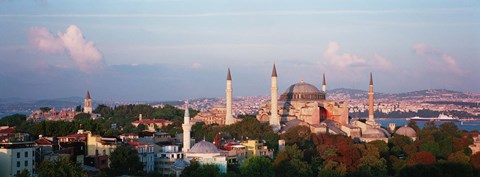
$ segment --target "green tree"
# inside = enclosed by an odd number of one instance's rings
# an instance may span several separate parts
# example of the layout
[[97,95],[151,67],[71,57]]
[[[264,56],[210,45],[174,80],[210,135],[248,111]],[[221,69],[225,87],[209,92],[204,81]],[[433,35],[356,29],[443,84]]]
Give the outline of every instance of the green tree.
[[323,166],[319,167],[318,177],[343,177],[347,175],[347,168],[345,164],[341,163],[332,160],[328,160],[324,162]]
[[191,164],[182,171],[181,177],[218,177],[222,176],[222,172],[221,174],[220,170],[217,165],[210,164],[206,164],[202,165],[195,161],[191,161]]
[[39,177],[67,177],[65,176],[72,177],[86,177],[88,176],[86,172],[82,167],[80,164],[75,164],[77,163],[72,162],[66,158],[63,157],[53,161],[47,160],[45,160],[39,165],[38,172]]
[[25,122],[26,120],[26,115],[20,114],[13,114],[15,115],[6,116],[0,119],[0,125],[3,126],[18,126]]
[[137,151],[129,147],[125,146],[118,146],[111,154],[109,158],[111,163],[110,164],[110,169],[109,171],[110,175],[118,176],[119,175],[138,175],[143,174],[143,163],[139,161]]
[[91,117],[91,115],[87,113],[80,113],[74,116],[74,120],[81,121],[86,121],[90,119]]
[[247,177],[255,177],[259,176],[266,177],[273,177],[274,175],[273,166],[271,160],[265,157],[261,157],[255,156],[247,159],[242,163],[240,167],[241,175]]
[[457,151],[459,152],[451,153],[448,157],[448,162],[459,163],[461,163],[468,164],[470,160],[470,157],[466,155],[465,154],[463,151]]
[[281,137],[285,140],[286,144],[290,144],[289,145],[293,144],[297,144],[297,146],[301,149],[306,149],[308,145],[312,145],[311,143],[309,144],[307,143],[310,142],[311,138],[310,136],[311,134],[310,128],[309,128],[305,126],[295,126],[290,128],[284,133],[283,133]]
[[291,146],[286,146],[284,151],[281,151],[277,156],[277,157],[274,162],[274,167],[275,173],[277,177],[304,176],[312,176],[313,172],[310,165],[305,161],[301,160],[303,159],[303,153],[298,147],[295,143]]
[[371,155],[367,155],[367,156],[362,157],[358,166],[359,172],[361,174],[364,176],[375,177],[383,177],[388,176],[387,173],[387,169],[386,160],[383,158],[379,158],[375,156]]
[[427,151],[434,155],[435,156],[439,156],[440,154],[440,147],[438,143],[434,141],[429,140],[425,142],[423,142],[420,146],[419,151]]
[[30,172],[26,169],[23,170],[15,175],[15,177],[31,177],[31,176]]
[[53,108],[47,107],[40,107],[39,109],[43,112],[47,112],[51,110]]

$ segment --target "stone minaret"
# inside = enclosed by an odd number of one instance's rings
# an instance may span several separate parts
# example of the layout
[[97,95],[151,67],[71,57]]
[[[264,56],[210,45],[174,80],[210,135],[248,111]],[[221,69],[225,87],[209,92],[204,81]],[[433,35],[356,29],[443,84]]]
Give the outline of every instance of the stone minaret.
[[85,98],[84,101],[84,108],[83,112],[86,113],[91,114],[92,112],[92,103],[89,91],[88,90]]
[[186,102],[184,118],[184,123],[182,124],[183,132],[183,147],[182,151],[184,152],[188,152],[190,149],[191,141],[190,143],[191,136],[190,138],[191,130],[192,125],[190,124],[190,120],[188,104],[188,99]]
[[373,126],[374,122],[374,95],[373,84],[373,80],[372,73],[370,73],[370,82],[368,96],[369,109],[369,113],[368,122],[372,124]]
[[322,89],[323,92],[326,93],[326,85],[325,72],[323,75]]
[[278,95],[277,78],[277,74],[275,64],[273,66],[271,82],[271,108],[270,113],[271,111],[271,116],[269,121],[270,127],[271,125],[273,129],[276,133],[280,128],[280,120],[278,114]]
[[232,81],[231,79],[230,68],[228,68],[227,78],[226,85],[226,112],[225,125],[229,125],[235,123],[233,122],[232,109]]

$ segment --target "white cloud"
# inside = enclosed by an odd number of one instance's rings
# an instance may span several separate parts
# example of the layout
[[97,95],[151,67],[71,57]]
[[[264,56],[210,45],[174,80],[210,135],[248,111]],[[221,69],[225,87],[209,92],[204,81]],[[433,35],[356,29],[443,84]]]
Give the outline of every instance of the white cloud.
[[389,70],[393,68],[393,65],[386,58],[375,53],[373,55],[373,59],[368,59],[363,57],[348,53],[339,53],[339,49],[340,49],[339,45],[335,42],[330,42],[327,47],[324,51],[323,56],[326,60],[328,66],[333,67],[340,70],[352,69],[356,68],[357,69],[373,68],[381,70]]
[[37,49],[43,52],[50,53],[62,53],[64,49],[62,42],[59,38],[54,37],[48,30],[47,28],[43,27],[34,27],[29,30],[29,39],[32,46]]
[[415,53],[416,54],[422,57],[427,60],[431,67],[430,68],[443,72],[450,72],[455,73],[459,75],[463,75],[464,73],[463,71],[458,65],[455,58],[449,54],[435,49],[424,43],[417,43],[412,46],[413,49]]
[[354,55],[347,53],[340,54],[338,53],[339,49],[339,45],[335,42],[330,42],[325,50],[323,54],[323,56],[331,66],[334,66],[340,69],[346,69],[349,67],[364,66],[367,62],[364,58]]
[[370,61],[371,66],[374,68],[376,68],[382,70],[390,70],[394,68],[392,64],[392,63],[382,56],[378,55],[380,54],[375,53],[373,57],[373,60]]
[[43,52],[53,54],[57,54],[66,53],[69,57],[81,71],[85,72],[89,72],[97,70],[102,68],[105,64],[101,54],[92,41],[86,41],[80,29],[75,25],[71,25],[67,28],[65,33],[59,33],[55,36],[50,33],[47,28],[42,27],[40,28],[36,27],[30,29],[29,33],[29,37],[31,45],[36,49]]
[[193,63],[191,67],[194,69],[198,69],[202,67],[203,66],[199,63]]

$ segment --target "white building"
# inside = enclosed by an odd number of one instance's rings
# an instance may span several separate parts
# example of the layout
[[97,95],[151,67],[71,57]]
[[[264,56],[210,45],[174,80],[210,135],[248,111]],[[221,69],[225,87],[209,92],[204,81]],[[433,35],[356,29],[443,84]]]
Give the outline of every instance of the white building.
[[155,161],[155,170],[161,174],[164,175],[174,174],[175,173],[172,169],[172,167],[177,159],[183,159],[184,157],[183,152],[179,151],[179,147],[176,145],[164,145],[166,146],[161,146],[161,151],[156,154]]
[[148,173],[154,171],[154,149],[153,145],[140,142],[128,142],[127,144],[137,150],[139,161],[143,163],[144,165],[144,171]]
[[227,171],[227,161],[226,156],[222,155],[220,151],[214,144],[204,140],[203,141],[196,143],[189,151],[185,153],[185,156],[191,161],[193,160],[198,162],[202,165],[206,164],[210,164],[217,165],[219,168],[221,173],[226,173]]
[[16,176],[16,174],[21,172],[26,169],[31,174],[36,174],[35,167],[34,162],[35,164],[35,147],[33,147],[33,142],[27,141],[20,142],[0,142],[0,177],[12,177]]

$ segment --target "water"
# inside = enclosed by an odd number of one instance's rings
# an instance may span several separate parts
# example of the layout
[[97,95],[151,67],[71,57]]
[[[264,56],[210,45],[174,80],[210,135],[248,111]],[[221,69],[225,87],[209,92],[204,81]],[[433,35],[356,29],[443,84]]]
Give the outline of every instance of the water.
[[[463,122],[453,122],[459,129],[469,131],[475,130],[480,131],[480,120],[476,121],[468,121],[461,123]],[[376,122],[380,124],[384,127],[388,127],[388,124],[391,123],[395,123],[397,127],[405,125],[409,123],[409,120],[403,119],[377,119]],[[416,124],[421,128],[423,128],[426,122],[427,121],[417,121]],[[435,122],[436,125],[438,126],[445,122],[437,121],[439,122]]]

